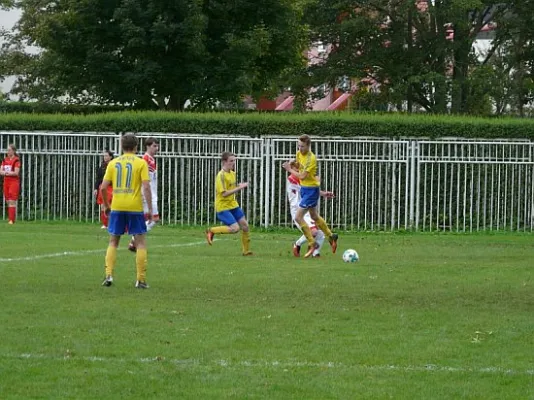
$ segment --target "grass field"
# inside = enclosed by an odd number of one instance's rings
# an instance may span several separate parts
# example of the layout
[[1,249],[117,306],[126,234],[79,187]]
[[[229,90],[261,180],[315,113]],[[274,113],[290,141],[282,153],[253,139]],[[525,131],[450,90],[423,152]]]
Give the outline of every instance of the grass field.
[[[0,318],[0,399],[126,399],[178,398],[195,399],[534,399],[534,236],[527,234],[373,234],[341,233],[339,255],[325,248],[321,259],[295,259],[290,251],[297,232],[252,233],[253,257],[241,257],[239,237],[219,237],[211,248],[204,243],[203,229],[156,227],[149,236],[148,290],[135,290],[134,256],[122,245],[118,255],[114,287],[101,287],[107,235],[97,225],[23,222],[0,228],[0,269],[2,278]],[[341,262],[342,250],[351,247],[360,252],[361,261],[353,265]]]

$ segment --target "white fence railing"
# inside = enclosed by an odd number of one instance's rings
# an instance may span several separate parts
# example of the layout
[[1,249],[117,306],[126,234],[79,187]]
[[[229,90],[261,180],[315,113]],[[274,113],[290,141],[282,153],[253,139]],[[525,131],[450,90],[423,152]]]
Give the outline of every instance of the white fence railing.
[[[480,140],[446,139],[441,140],[356,138],[331,138],[319,137],[313,139],[313,151],[317,154],[322,187],[336,192],[336,198],[320,203],[320,213],[337,229],[374,230],[397,230],[402,229],[468,231],[491,230],[534,231],[534,142],[522,140]],[[220,167],[220,153],[232,150],[238,157],[237,171],[239,181],[250,181],[250,187],[240,195],[240,201],[251,224],[257,226],[292,226],[285,191],[286,172],[281,168],[281,163],[294,157],[296,146],[295,138],[277,137],[208,136],[180,134],[155,134],[141,133],[140,138],[154,136],[161,142],[158,156],[160,213],[164,224],[206,225],[215,223],[214,201],[214,178]],[[0,148],[5,149],[10,142],[17,146],[22,160],[22,188],[18,215],[24,219],[51,220],[55,219],[84,220],[98,220],[98,211],[92,192],[96,172],[104,149],[119,150],[120,135],[115,133],[0,132]]]

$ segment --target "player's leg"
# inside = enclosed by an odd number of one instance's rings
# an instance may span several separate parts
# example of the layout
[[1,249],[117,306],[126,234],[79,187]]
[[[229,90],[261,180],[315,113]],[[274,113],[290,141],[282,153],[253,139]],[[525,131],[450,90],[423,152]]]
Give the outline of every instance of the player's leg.
[[323,231],[315,229],[315,235],[316,233],[315,239],[317,244],[317,248],[314,251],[312,255],[312,257],[316,257],[320,256],[320,251],[324,243],[325,239],[325,236]]
[[102,284],[104,286],[111,286],[113,282],[113,273],[116,262],[117,249],[120,242],[121,235],[124,234],[126,223],[123,212],[112,211],[109,216],[109,221],[108,232],[110,233],[110,237],[105,259],[105,279]]
[[7,200],[8,210],[8,214],[9,224],[14,224],[16,220],[17,202],[18,201],[10,200],[8,202]]
[[316,208],[312,208],[314,209],[310,209],[310,215],[315,222],[316,226],[322,231],[323,231],[326,237],[327,237],[332,249],[332,252],[335,253],[337,249],[338,235],[330,230],[327,225],[325,221],[318,213]]
[[249,226],[243,211],[240,207],[232,210],[233,215],[238,221],[239,226],[241,229],[241,233],[242,253],[245,257],[253,254],[250,250],[250,231]]
[[237,221],[230,210],[224,210],[226,211],[217,212],[216,215],[219,220],[224,224],[224,226],[210,227],[206,230],[206,238],[209,245],[212,245],[215,234],[233,234],[239,232],[240,229]]
[[128,218],[128,229],[129,233],[133,234],[137,249],[136,254],[136,282],[135,287],[141,289],[145,289],[149,287],[146,280],[146,273],[148,260],[146,242],[146,234],[147,232],[144,214],[140,213],[130,212]]
[[9,224],[14,224],[16,220],[17,208],[17,203],[19,192],[19,186],[18,182],[11,182],[9,183],[4,183],[4,191],[8,209],[8,220]]

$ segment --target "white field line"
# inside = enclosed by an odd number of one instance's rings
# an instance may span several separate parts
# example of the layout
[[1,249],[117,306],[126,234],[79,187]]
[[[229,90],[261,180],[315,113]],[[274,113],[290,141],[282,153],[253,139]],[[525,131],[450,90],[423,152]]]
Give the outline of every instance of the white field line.
[[[105,256],[106,247],[99,248],[101,249],[88,250],[72,251],[68,251],[53,253],[44,254],[32,256],[21,257],[5,258],[0,258],[0,263],[14,262],[23,261],[33,261],[48,258],[53,258],[71,256],[80,256],[90,254],[96,254],[100,253]],[[183,243],[164,245],[158,245],[150,246],[149,249],[154,248],[184,247],[194,246],[202,244],[207,244],[205,240],[201,242]]]
[[460,367],[442,366],[434,364],[405,366],[390,364],[379,365],[359,364],[349,364],[337,362],[282,361],[270,360],[245,361],[216,360],[207,362],[196,359],[167,359],[161,356],[146,358],[123,359],[92,356],[77,356],[68,352],[63,356],[24,353],[22,354],[8,354],[0,355],[1,359],[8,359],[62,361],[86,361],[98,363],[162,363],[182,367],[195,367],[248,368],[272,368],[286,370],[293,368],[350,369],[368,371],[421,372],[468,373],[510,375],[521,375],[534,376],[534,369],[526,370],[521,370],[499,367]]

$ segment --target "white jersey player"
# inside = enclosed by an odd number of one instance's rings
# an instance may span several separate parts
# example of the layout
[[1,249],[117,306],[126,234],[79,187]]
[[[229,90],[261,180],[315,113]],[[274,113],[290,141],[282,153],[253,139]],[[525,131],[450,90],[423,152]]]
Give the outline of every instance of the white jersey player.
[[[159,220],[158,201],[158,194],[157,190],[158,186],[157,165],[155,158],[155,156],[159,149],[159,143],[155,138],[149,137],[144,142],[146,151],[142,158],[148,164],[150,183],[152,202],[152,220],[146,220],[147,232],[153,228]],[[148,205],[143,194],[143,208],[145,215],[148,213]],[[136,251],[136,248],[133,237],[129,244],[129,250]]]
[[[290,207],[290,211],[293,222],[298,229],[301,230],[299,224],[294,220],[299,206],[300,198],[300,183],[297,178],[292,175],[289,175],[286,182],[286,191]],[[312,257],[320,257],[320,251],[324,242],[325,237],[323,232],[317,228],[309,213],[304,214],[304,220],[309,227],[318,245],[312,254]],[[296,258],[300,256],[300,247],[307,242],[305,235],[302,235],[293,245],[293,253]],[[321,195],[324,197],[331,198],[335,196],[330,192],[323,192],[322,190]]]
[[[150,231],[157,221],[159,221],[158,200],[158,195],[157,191],[158,185],[157,164],[155,159],[155,155],[159,149],[159,145],[157,141],[152,138],[148,138],[145,142],[146,148],[146,152],[143,157],[147,164],[148,164],[149,172],[152,201],[153,218],[151,222],[147,222],[147,230]],[[144,213],[147,214],[148,210],[148,206],[144,197],[143,198],[143,205]]]

